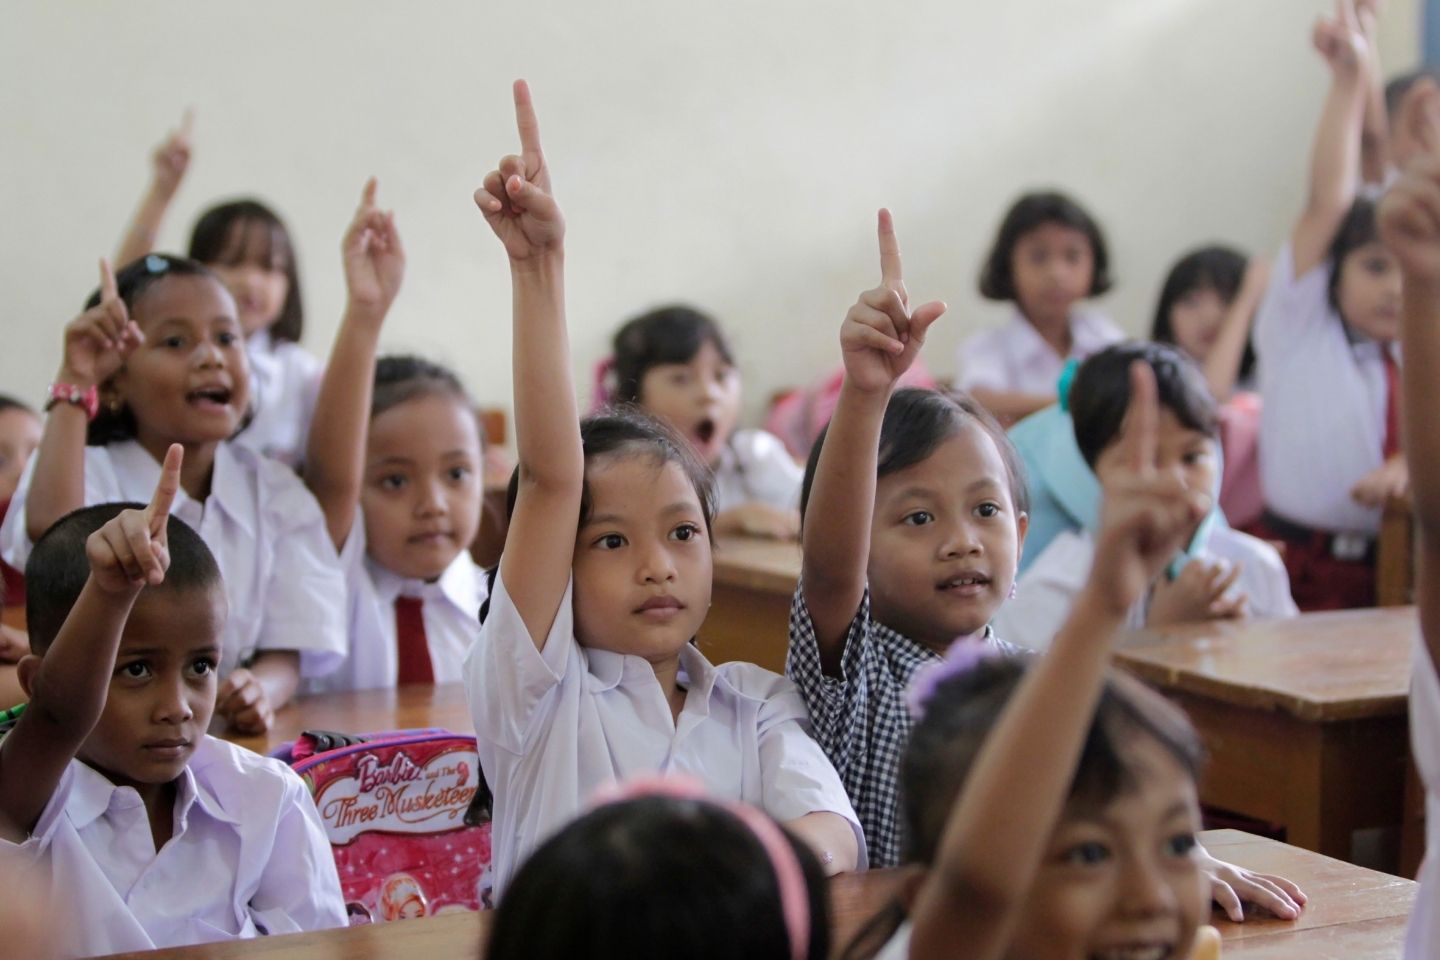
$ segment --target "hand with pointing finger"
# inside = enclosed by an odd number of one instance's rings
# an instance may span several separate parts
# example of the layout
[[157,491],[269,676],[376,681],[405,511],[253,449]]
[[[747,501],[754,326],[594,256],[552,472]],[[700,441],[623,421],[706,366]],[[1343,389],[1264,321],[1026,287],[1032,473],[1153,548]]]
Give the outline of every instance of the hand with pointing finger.
[[155,192],[168,199],[175,195],[188,168],[191,158],[193,121],[194,111],[188,107],[184,112],[180,129],[171,132],[164,142],[157,147],[152,156],[154,170],[153,185]]
[[348,298],[348,312],[356,313],[378,324],[383,320],[399,291],[405,271],[405,254],[395,223],[393,211],[382,211],[376,206],[377,180],[373,177],[366,182],[359,207],[342,240],[342,251]]
[[130,318],[126,305],[119,295],[114,274],[107,260],[100,259],[101,302],[82,313],[65,327],[63,361],[56,381],[72,384],[83,389],[102,384],[121,368],[125,359],[144,340],[139,328]]
[[524,262],[561,248],[564,232],[564,219],[551,191],[550,177],[540,142],[538,122],[528,86],[524,80],[516,80],[513,90],[515,110],[521,148],[521,154],[503,157],[496,169],[485,176],[482,186],[474,192],[474,200],[489,224],[504,245],[512,262]]
[[183,458],[183,447],[173,443],[167,451],[160,478],[149,505],[142,510],[130,509],[120,513],[87,539],[86,550],[94,582],[107,593],[122,595],[136,592],[145,586],[157,586],[163,582],[169,566],[167,526],[172,505],[180,486],[180,474]]
[[1369,66],[1369,47],[1354,0],[1337,0],[1335,13],[1333,17],[1319,19],[1313,29],[1312,43],[1335,75],[1358,76]]
[[841,347],[847,382],[863,392],[888,392],[914,362],[930,325],[944,313],[946,305],[936,300],[911,310],[903,280],[900,253],[890,212],[882,208],[878,216],[878,232],[882,278],[880,287],[864,292],[847,314],[841,329]]

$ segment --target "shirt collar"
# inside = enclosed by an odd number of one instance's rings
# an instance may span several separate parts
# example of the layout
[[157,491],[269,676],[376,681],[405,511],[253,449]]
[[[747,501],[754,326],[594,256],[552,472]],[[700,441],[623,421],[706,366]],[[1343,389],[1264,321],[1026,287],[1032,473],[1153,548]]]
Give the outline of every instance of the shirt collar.
[[[708,713],[711,700],[718,688],[728,695],[757,701],[761,699],[745,693],[729,682],[722,672],[712,665],[694,643],[688,643],[680,650],[678,680],[687,690],[685,710],[690,710],[693,704],[703,713]],[[642,657],[582,647],[582,652],[587,661],[592,691],[600,692],[608,691],[622,684],[653,681],[654,673],[650,664]]]
[[[377,562],[367,554],[364,561],[374,583],[377,595],[384,605],[392,604],[400,596],[418,597],[427,602],[447,602],[472,617],[477,614],[483,597],[480,587],[481,577],[468,551],[462,550],[435,581],[429,582],[412,578],[404,578]],[[357,516],[357,525],[363,524],[363,517]]]
[[[82,761],[76,760],[71,767],[74,779],[67,802],[66,815],[77,830],[84,828],[112,810],[118,811],[143,806],[143,801],[133,788],[116,785],[106,776]],[[239,820],[226,811],[220,799],[194,775],[191,764],[186,764],[177,780],[175,820],[182,832],[192,807],[196,805],[213,819],[237,825]],[[203,761],[202,756],[205,746],[203,742],[192,759]]]
[[[177,515],[191,512],[185,508],[192,504],[202,512],[212,506],[218,508],[248,535],[254,538],[257,525],[256,505],[247,482],[247,473],[258,473],[263,465],[257,462],[242,463],[240,458],[260,456],[236,444],[222,442],[217,445],[212,473],[210,497],[204,502],[196,502],[182,489],[177,495],[177,506],[171,510]],[[140,502],[147,502],[160,477],[161,465],[135,439],[107,446],[107,451],[122,477],[122,485],[128,496]]]
[[1106,339],[1089,311],[1079,308],[1072,310],[1069,320],[1071,329],[1072,349],[1068,357],[1057,357],[1054,350],[1017,307],[1013,311],[1009,325],[1018,341],[1017,345],[1021,363],[1026,364],[1047,360],[1062,363],[1071,357],[1085,357],[1105,345]]

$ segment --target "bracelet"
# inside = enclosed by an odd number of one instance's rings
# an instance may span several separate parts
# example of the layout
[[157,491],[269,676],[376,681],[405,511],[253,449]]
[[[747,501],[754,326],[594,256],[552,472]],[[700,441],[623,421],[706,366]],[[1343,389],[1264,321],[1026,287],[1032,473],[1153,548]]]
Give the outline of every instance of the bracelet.
[[98,388],[93,385],[86,389],[65,382],[55,382],[50,385],[44,411],[48,412],[59,403],[67,403],[81,408],[86,414],[88,420],[93,421],[99,413]]

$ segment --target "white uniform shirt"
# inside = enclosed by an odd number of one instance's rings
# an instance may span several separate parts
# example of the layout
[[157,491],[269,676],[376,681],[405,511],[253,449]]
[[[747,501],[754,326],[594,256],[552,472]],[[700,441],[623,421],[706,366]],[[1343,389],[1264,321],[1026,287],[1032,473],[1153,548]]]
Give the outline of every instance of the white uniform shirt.
[[1426,790],[1426,853],[1419,876],[1421,883],[1411,916],[1404,955],[1407,960],[1432,960],[1440,955],[1440,679],[1422,637],[1416,641],[1410,699],[1410,732],[1414,757]]
[[[994,621],[994,629],[1010,642],[1039,650],[1047,649],[1068,615],[1073,601],[1088,580],[1094,553],[1094,541],[1088,530],[1060,533],[1017,581],[1016,597],[1002,606]],[[1298,610],[1291,596],[1287,572],[1277,551],[1264,541],[1219,524],[1211,532],[1200,556],[1209,562],[1240,563],[1243,567],[1234,589],[1248,595],[1250,616],[1260,620],[1298,616]],[[1131,627],[1143,626],[1149,598],[1144,598],[1130,613]]]
[[284,764],[208,736],[203,739],[178,781],[172,838],[157,852],[144,802],[132,787],[119,787],[77,759],[68,766],[30,837],[19,845],[0,840],[0,852],[17,854],[28,877],[7,876],[8,883],[38,883],[64,917],[50,928],[59,957],[81,957],[345,926],[347,917],[331,848],[310,796],[299,777]]
[[680,651],[680,679],[688,691],[677,723],[650,665],[644,658],[581,647],[574,638],[571,583],[560,604],[543,651],[537,650],[502,581],[497,577],[488,616],[466,662],[466,689],[477,735],[480,763],[495,795],[492,857],[497,898],[525,857],[568,822],[585,812],[599,788],[640,775],[677,772],[700,780],[716,799],[751,802],[782,823],[815,812],[834,812],[851,821],[864,865],[864,835],[835,769],[808,732],[807,713],[793,682],[753,664],[734,662],[713,667],[692,644]]
[[[210,496],[201,503],[180,490],[171,511],[200,535],[215,556],[223,578],[229,607],[219,671],[222,678],[258,650],[299,650],[321,670],[335,668],[345,652],[345,584],[320,508],[302,482],[287,468],[244,447],[224,441],[216,449]],[[160,476],[161,465],[135,440],[85,448],[85,506],[118,501],[149,503]],[[22,566],[32,550],[25,523],[27,495],[37,458],[31,458],[0,532],[0,552],[11,565]]]
[[1101,313],[1092,309],[1076,308],[1071,314],[1072,349],[1068,357],[1060,357],[1016,307],[1009,320],[1002,326],[975,334],[961,343],[958,354],[957,388],[970,392],[976,388],[1057,396],[1057,383],[1066,363],[1071,359],[1083,359],[1124,337],[1123,332]]
[[363,514],[357,512],[355,523],[339,557],[348,584],[348,623],[349,655],[337,670],[312,678],[307,657],[304,666],[306,693],[366,689],[395,686],[398,675],[397,629],[394,601],[401,595],[419,598],[435,683],[461,682],[465,656],[479,631],[478,613],[486,592],[485,574],[463,549],[434,583],[402,578],[368,556]]
[[246,343],[254,415],[248,425],[235,437],[236,441],[293,467],[303,460],[308,433],[316,402],[323,366],[313,355],[295,343],[273,341],[268,331],[262,331],[249,338]]
[[1382,511],[1357,504],[1349,494],[1356,481],[1382,465],[1388,385],[1381,344],[1371,341],[1353,342],[1342,320],[1328,300],[1329,261],[1295,278],[1292,251],[1288,243],[1277,256],[1268,289],[1257,314],[1254,341],[1259,359],[1260,389],[1263,399],[1260,446],[1261,485],[1266,506],[1288,520],[1320,530],[1377,534]]
[[779,509],[798,510],[800,489],[803,478],[803,468],[795,462],[781,440],[765,430],[737,430],[731,437],[714,469],[717,513],[755,502],[760,502]]

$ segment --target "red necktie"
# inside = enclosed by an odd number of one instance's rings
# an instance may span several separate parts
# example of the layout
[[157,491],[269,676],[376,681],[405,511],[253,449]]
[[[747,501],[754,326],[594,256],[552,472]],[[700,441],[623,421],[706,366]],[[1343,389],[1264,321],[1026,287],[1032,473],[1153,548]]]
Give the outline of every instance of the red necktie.
[[1382,451],[1383,457],[1387,460],[1399,453],[1401,448],[1400,399],[1401,384],[1399,368],[1390,350],[1382,348],[1382,355],[1385,364],[1387,391],[1385,418],[1385,433]]
[[434,680],[433,671],[424,624],[421,598],[416,597],[398,596],[395,602],[398,663],[398,684],[432,684]]

